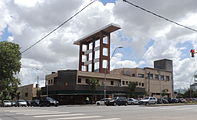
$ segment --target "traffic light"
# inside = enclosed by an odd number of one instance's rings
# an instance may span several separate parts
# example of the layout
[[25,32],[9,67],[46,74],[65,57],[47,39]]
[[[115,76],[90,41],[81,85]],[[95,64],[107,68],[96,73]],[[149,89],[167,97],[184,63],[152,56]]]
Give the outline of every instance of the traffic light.
[[195,51],[195,49],[191,49],[190,54],[191,52],[191,57],[194,57]]

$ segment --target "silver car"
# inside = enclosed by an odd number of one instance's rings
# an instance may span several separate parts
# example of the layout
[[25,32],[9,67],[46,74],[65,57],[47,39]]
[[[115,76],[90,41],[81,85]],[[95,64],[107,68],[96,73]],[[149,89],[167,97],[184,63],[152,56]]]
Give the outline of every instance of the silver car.
[[127,99],[128,105],[138,105],[139,103],[139,101],[133,98],[129,98]]
[[139,101],[140,104],[156,104],[157,102],[157,98],[153,97],[147,97]]

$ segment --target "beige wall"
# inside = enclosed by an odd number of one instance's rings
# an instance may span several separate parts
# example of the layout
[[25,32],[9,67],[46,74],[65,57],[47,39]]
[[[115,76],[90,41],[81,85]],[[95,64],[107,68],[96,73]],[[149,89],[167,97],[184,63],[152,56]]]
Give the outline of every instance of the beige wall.
[[[122,68],[120,69],[116,69],[112,71],[111,70],[111,74],[116,75],[126,74],[126,76],[121,78],[123,80],[137,81],[139,83],[144,83],[145,90],[148,92],[149,92],[149,82],[150,84],[150,96],[153,93],[157,94],[161,94],[162,92],[162,90],[166,89],[169,91],[166,93],[170,94],[170,97],[173,97],[171,96],[173,92],[172,87],[172,73],[170,72],[159,69],[149,68]],[[153,74],[153,78],[150,78],[150,82],[148,78],[148,73]],[[139,78],[138,75],[140,74],[144,74],[144,78]],[[158,79],[154,76],[158,75],[160,76],[159,79]],[[164,76],[164,80],[161,80],[161,76]],[[169,80],[166,79],[166,76],[170,77],[169,78]],[[136,77],[132,77],[133,75],[134,73]],[[122,85],[125,86],[127,85]],[[129,76],[130,74],[130,78]]]
[[58,74],[56,73],[51,73],[53,74],[46,75],[45,81],[46,79],[45,84],[46,85],[50,85],[48,86],[53,85],[54,85],[54,78],[58,76]]
[[32,100],[32,98],[37,96],[37,88],[34,88],[34,85],[32,84],[28,85],[27,85],[19,87],[17,91],[20,92],[19,97],[19,99],[30,100]]

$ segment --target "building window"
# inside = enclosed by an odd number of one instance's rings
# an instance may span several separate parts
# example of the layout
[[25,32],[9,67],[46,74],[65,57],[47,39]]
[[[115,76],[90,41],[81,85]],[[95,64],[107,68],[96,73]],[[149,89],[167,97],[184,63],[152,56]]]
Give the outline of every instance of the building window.
[[25,93],[25,97],[28,97],[28,93]]
[[144,87],[144,83],[142,83],[142,87]]
[[123,69],[123,75],[130,76],[130,72],[128,71],[124,71]]
[[89,79],[87,79],[84,81],[88,84],[89,83]]
[[78,83],[81,83],[81,78],[78,78]]
[[114,81],[111,81],[111,85],[114,85]]
[[170,80],[170,76],[166,76],[166,80],[169,81]]
[[152,79],[153,79],[153,74],[149,74],[149,78]]
[[128,81],[126,81],[126,85],[128,85]]
[[139,82],[138,85],[141,86],[141,82]]
[[50,80],[48,80],[48,85],[50,85]]
[[132,74],[132,77],[135,77],[135,74]]
[[144,74],[138,74],[139,79],[140,78],[144,78]]
[[159,80],[159,75],[157,74],[155,74],[155,79],[158,80]]
[[122,85],[125,85],[125,81],[122,81]]
[[57,84],[57,77],[54,77],[54,85]]
[[161,80],[164,80],[164,75],[159,76],[161,77]]

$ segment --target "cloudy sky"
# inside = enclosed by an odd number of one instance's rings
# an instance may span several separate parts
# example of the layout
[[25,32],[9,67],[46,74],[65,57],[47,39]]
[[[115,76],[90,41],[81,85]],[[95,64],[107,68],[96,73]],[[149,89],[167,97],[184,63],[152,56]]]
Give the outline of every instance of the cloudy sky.
[[[117,50],[111,61],[111,68],[130,67],[153,67],[153,61],[156,60],[165,58],[173,60],[175,88],[187,88],[192,80],[192,76],[197,70],[196,58],[191,58],[189,52],[191,48],[197,48],[197,33],[178,26],[156,17],[138,9],[120,0],[98,0],[73,19],[67,23],[61,28],[28,51],[22,54],[22,68],[20,74],[17,76],[20,78],[23,85],[37,82],[36,81],[38,75],[42,85],[44,82],[44,76],[50,72],[65,69],[78,69],[78,46],[72,44],[73,42],[92,32],[109,24],[114,23],[120,25],[122,29],[117,31],[112,34],[111,51],[118,46],[122,46],[125,48]],[[9,41],[17,43],[21,46],[21,51],[23,51],[57,26],[90,2],[90,0],[8,0],[0,0],[0,41]],[[129,0],[129,1],[187,26],[192,28],[197,29],[197,0],[185,0],[180,2],[180,0]]]

